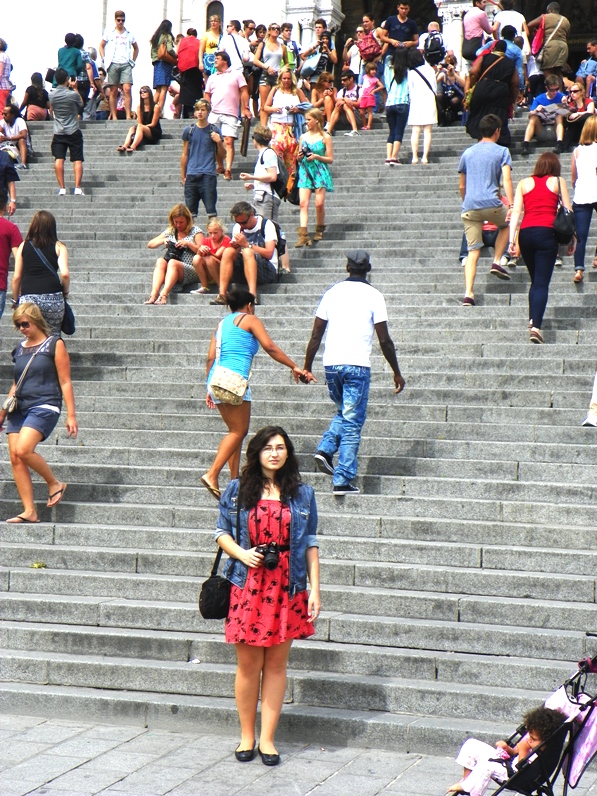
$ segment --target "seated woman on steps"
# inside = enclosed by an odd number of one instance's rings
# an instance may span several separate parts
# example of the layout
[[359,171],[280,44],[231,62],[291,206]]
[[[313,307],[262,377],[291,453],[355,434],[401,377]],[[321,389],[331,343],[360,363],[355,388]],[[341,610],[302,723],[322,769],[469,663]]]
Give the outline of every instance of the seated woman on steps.
[[137,150],[141,144],[155,144],[159,142],[162,136],[162,131],[160,123],[161,112],[159,106],[156,105],[151,90],[148,86],[143,86],[140,90],[140,100],[137,112],[137,116],[138,124],[132,126],[128,132],[123,145],[117,147],[117,151],[131,153]]
[[194,225],[192,216],[185,204],[177,204],[171,209],[168,219],[168,228],[146,245],[149,249],[166,248],[166,253],[158,257],[154,268],[152,286],[150,297],[143,303],[163,305],[167,303],[167,297],[171,291],[180,292],[184,286],[197,283],[199,278],[193,266],[193,260],[203,242],[203,232],[199,227]]

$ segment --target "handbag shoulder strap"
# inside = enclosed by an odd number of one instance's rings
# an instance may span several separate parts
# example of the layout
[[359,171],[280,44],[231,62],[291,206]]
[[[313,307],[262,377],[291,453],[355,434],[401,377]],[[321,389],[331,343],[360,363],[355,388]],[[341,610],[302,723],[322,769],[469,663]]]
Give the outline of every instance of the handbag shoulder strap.
[[220,360],[221,351],[222,325],[224,321],[221,321],[218,325],[216,332],[216,365],[218,365]]
[[46,257],[40,249],[34,245],[29,241],[30,244],[33,249],[38,257],[45,266],[50,270],[52,274],[56,276],[60,279],[58,272],[51,265]]
[[423,74],[415,67],[414,70],[424,81],[429,88],[435,96],[436,94],[431,84]]
[[235,37],[233,34],[229,34],[232,39],[235,48],[239,59],[242,65],[243,62]]
[[[239,481],[239,486],[237,494],[236,524],[236,536],[235,540],[240,547],[240,479]],[[211,572],[211,577],[216,577],[220,561],[224,550],[218,546],[218,549]]]
[[552,39],[562,23],[562,22],[564,18],[562,15],[553,31],[550,35],[545,43],[544,42],[543,48],[545,48],[549,43]]
[[[481,81],[494,66],[501,60],[501,56],[498,56],[494,62],[484,71],[477,82],[477,83],[481,82]],[[496,54],[494,53],[489,53],[492,54]]]

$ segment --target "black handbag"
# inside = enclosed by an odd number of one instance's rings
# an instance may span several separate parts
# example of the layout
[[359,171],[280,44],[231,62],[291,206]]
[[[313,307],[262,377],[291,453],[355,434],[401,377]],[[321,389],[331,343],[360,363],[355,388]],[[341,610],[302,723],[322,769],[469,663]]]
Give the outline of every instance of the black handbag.
[[474,37],[470,39],[463,39],[463,41],[461,53],[464,60],[474,61],[477,56],[476,55],[477,50],[482,46],[483,40],[483,36],[478,37]]
[[560,180],[558,177],[558,198],[559,202],[557,212],[553,223],[553,227],[558,244],[569,244],[575,233],[575,229],[574,212],[566,208],[562,203]]
[[[199,611],[204,619],[225,619],[228,615],[230,600],[230,581],[226,578],[217,574],[218,567],[222,556],[223,550],[219,547],[209,578],[202,584],[199,596]],[[237,499],[236,528],[236,542],[240,545],[240,485]]]
[[[76,330],[74,312],[64,297],[64,314],[61,326],[61,331],[70,336],[74,334]],[[31,244],[38,257],[47,268],[54,274],[56,273],[41,250]]]

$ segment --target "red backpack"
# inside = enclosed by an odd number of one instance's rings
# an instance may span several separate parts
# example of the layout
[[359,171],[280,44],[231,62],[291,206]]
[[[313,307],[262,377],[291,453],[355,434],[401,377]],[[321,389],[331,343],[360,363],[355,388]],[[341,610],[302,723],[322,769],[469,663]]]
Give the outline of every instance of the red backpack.
[[373,35],[373,32],[369,32],[359,41],[356,43],[362,60],[366,63],[376,58],[381,55],[382,49],[380,45]]

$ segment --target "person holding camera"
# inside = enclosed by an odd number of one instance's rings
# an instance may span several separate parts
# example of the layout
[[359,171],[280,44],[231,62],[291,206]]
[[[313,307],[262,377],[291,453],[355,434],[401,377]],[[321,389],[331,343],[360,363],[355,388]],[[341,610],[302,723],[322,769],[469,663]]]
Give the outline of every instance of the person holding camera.
[[158,257],[154,269],[150,297],[143,303],[162,305],[167,304],[167,297],[172,290],[179,292],[184,286],[198,282],[199,278],[193,265],[193,259],[198,252],[203,242],[203,232],[199,227],[193,224],[193,218],[188,208],[183,204],[177,204],[171,209],[168,219],[169,228],[147,243],[147,248],[154,249],[166,247],[166,253]]
[[[276,766],[280,761],[274,738],[285,694],[287,662],[293,639],[303,639],[315,634],[314,622],[320,614],[320,581],[317,533],[317,510],[313,488],[301,482],[298,463],[293,444],[283,427],[269,426],[258,431],[248,444],[245,463],[240,478],[230,482],[220,501],[220,510],[215,537],[218,545],[230,556],[223,572],[231,583],[230,608],[225,624],[225,640],[235,645],[237,657],[235,692],[242,737],[234,755],[239,762],[249,762],[255,757],[255,724],[261,682],[261,730],[257,750],[265,766]],[[237,532],[239,544],[233,540]],[[311,589],[307,593],[307,579]]]
[[437,97],[441,110],[438,120],[439,126],[448,126],[453,122],[457,120],[459,115],[463,110],[464,92],[465,80],[458,72],[456,68],[456,58],[451,55],[447,55],[442,66],[441,63],[436,74],[438,91]]
[[51,144],[51,152],[55,160],[55,173],[59,187],[58,196],[66,195],[64,172],[64,164],[67,151],[70,151],[70,159],[73,164],[75,187],[73,191],[73,195],[85,195],[81,186],[83,170],[83,137],[79,125],[78,116],[83,110],[83,101],[78,91],[76,78],[69,77],[65,69],[60,68],[56,70],[54,78],[57,86],[50,95],[50,104],[53,115],[53,136]]

